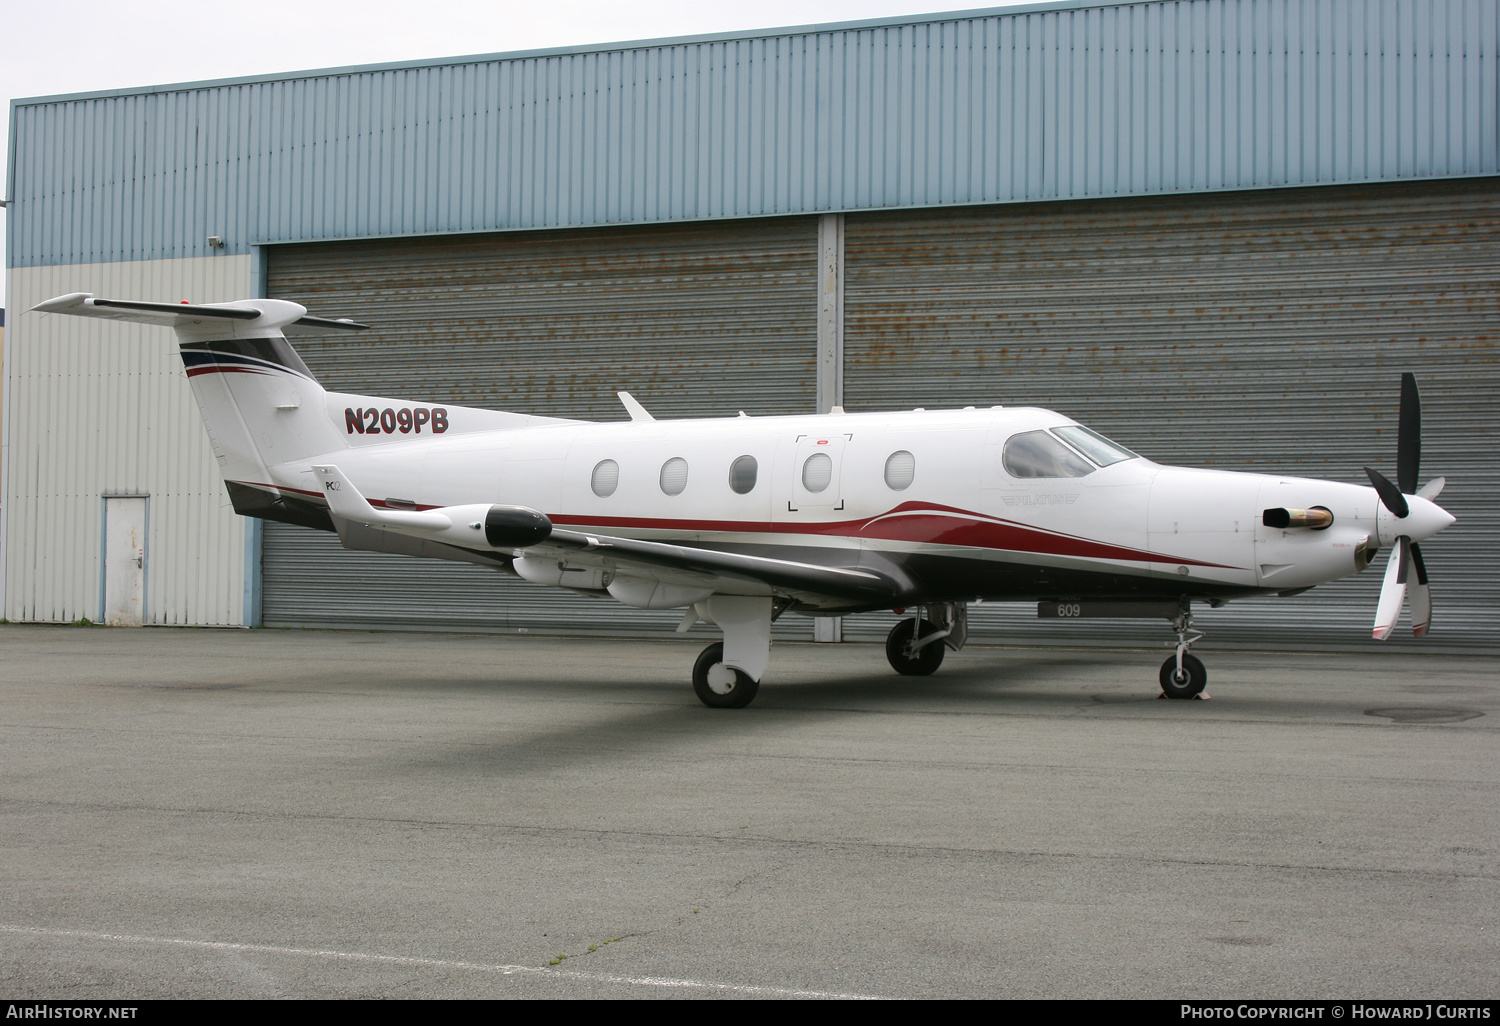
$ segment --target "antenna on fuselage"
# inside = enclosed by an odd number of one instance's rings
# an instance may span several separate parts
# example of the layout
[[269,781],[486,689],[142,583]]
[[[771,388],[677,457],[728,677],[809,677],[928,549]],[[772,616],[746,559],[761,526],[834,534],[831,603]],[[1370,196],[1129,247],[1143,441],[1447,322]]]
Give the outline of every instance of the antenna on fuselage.
[[617,395],[629,414],[632,421],[654,422],[655,418],[628,391],[618,391]]

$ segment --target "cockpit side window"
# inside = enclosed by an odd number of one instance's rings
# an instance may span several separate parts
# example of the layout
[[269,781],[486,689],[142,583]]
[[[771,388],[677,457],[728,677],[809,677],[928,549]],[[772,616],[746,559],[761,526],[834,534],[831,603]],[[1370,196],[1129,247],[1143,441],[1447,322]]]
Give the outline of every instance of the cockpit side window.
[[1082,477],[1094,471],[1094,466],[1045,430],[1034,430],[1013,435],[1004,446],[1002,460],[1005,470],[1014,478],[1075,478]]

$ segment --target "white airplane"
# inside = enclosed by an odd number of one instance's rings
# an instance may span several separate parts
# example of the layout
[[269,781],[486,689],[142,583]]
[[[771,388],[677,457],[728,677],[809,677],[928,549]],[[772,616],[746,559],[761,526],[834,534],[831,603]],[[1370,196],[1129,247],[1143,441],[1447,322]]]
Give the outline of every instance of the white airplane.
[[618,393],[632,419],[627,423],[597,423],[325,391],[284,337],[365,328],[351,321],[310,317],[298,303],[265,299],[202,305],[106,300],[79,292],[40,303],[34,310],[172,326],[235,510],[245,515],[336,531],[345,547],[469,561],[502,569],[536,583],[607,596],[636,608],[685,608],[681,631],[702,618],[724,633],[698,657],[691,679],[699,699],[715,708],[743,707],[753,699],[769,662],[772,620],[787,612],[824,616],[882,609],[910,612],[888,635],[886,656],[901,675],[929,675],[966,640],[969,602],[1035,600],[1041,617],[1162,616],[1172,621],[1178,644],[1159,672],[1165,696],[1196,698],[1206,685],[1204,664],[1192,654],[1192,603],[1298,592],[1364,570],[1380,547],[1392,547],[1375,620],[1374,638],[1388,638],[1409,595],[1414,634],[1427,632],[1431,597],[1418,543],[1454,522],[1435,502],[1442,477],[1418,490],[1419,397],[1411,374],[1402,379],[1397,484],[1366,467],[1371,485],[1160,466],[1060,414],[1032,407],[657,421],[628,393]]

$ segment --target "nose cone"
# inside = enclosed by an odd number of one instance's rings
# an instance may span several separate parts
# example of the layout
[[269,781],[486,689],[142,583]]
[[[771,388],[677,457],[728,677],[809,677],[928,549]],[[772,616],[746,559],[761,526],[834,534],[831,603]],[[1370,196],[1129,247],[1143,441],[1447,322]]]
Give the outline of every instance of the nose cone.
[[1406,520],[1409,524],[1409,529],[1405,533],[1415,541],[1421,541],[1439,532],[1454,523],[1456,518],[1434,502],[1414,495],[1408,499],[1410,512]]
[[1382,545],[1393,544],[1396,537],[1405,535],[1415,542],[1420,542],[1436,534],[1455,522],[1455,517],[1432,501],[1415,495],[1407,495],[1406,499],[1409,507],[1408,517],[1397,518],[1381,505],[1379,509],[1378,536]]

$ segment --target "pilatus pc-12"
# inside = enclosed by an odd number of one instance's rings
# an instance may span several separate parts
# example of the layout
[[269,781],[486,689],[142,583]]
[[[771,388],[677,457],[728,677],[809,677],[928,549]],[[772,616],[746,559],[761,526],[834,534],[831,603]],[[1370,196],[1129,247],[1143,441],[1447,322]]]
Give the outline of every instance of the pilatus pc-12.
[[596,423],[326,391],[288,343],[285,335],[361,330],[362,324],[313,317],[292,301],[256,300],[200,305],[108,300],[76,293],[41,303],[39,311],[172,326],[236,512],[336,532],[346,547],[473,561],[546,585],[605,595],[635,608],[684,608],[683,629],[702,618],[724,633],[696,659],[694,691],[710,707],[743,707],[752,700],[769,663],[772,621],[786,613],[829,615],[886,609],[910,611],[887,638],[888,661],[900,674],[927,675],[966,641],[969,602],[1034,601],[1043,617],[1162,616],[1171,620],[1179,642],[1159,673],[1166,696],[1187,699],[1203,692],[1206,670],[1192,654],[1192,604],[1298,592],[1363,570],[1382,547],[1390,550],[1373,635],[1388,638],[1408,596],[1416,635],[1427,631],[1431,601],[1419,543],[1454,522],[1436,503],[1441,477],[1418,489],[1419,404],[1413,377],[1402,378],[1396,483],[1367,467],[1370,485],[1160,466],[1060,414],[1032,407],[658,421],[625,392],[630,422]]

